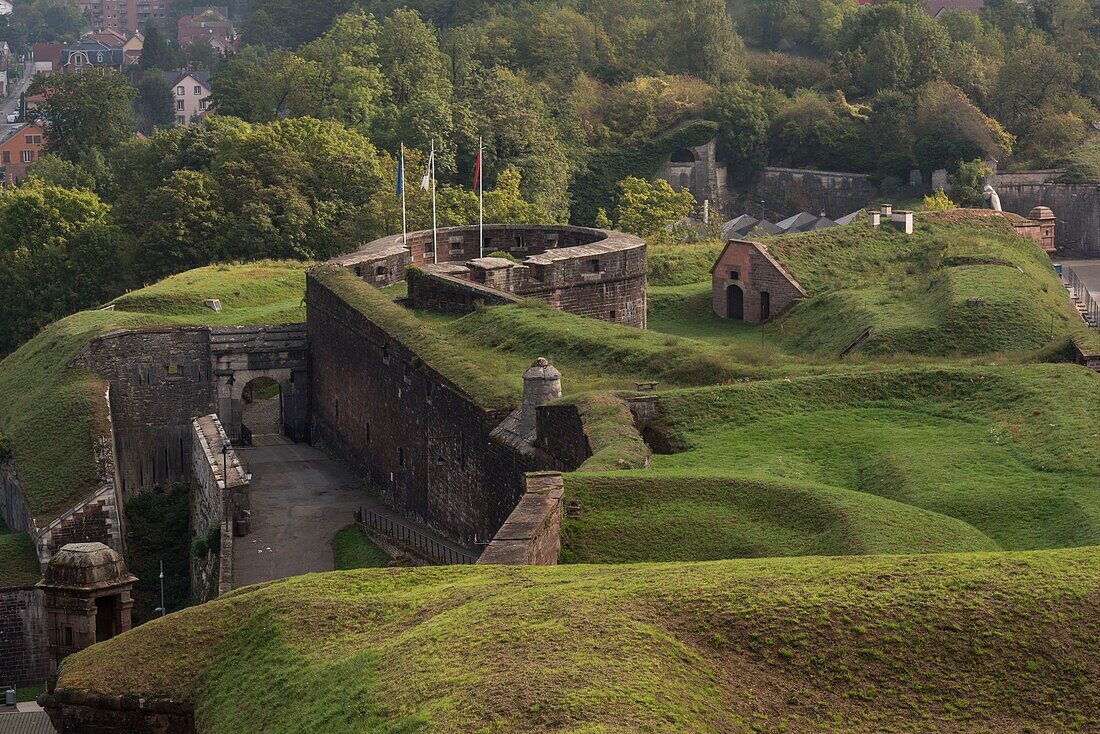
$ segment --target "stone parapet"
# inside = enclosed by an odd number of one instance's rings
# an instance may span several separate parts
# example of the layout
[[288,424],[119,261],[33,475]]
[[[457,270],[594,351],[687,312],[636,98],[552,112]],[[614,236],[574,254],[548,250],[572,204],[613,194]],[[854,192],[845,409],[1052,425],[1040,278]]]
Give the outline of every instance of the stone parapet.
[[526,491],[515,508],[480,557],[477,564],[498,565],[557,565],[560,546],[561,505],[564,494],[563,480],[560,472],[530,472],[525,477]]

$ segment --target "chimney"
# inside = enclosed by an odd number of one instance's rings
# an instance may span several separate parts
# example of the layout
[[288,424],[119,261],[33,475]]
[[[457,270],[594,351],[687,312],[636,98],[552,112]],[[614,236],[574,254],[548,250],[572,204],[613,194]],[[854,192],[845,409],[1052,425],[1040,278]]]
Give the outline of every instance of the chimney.
[[523,395],[520,422],[520,434],[529,439],[534,437],[536,430],[536,413],[538,407],[561,398],[562,392],[560,372],[543,357],[539,357],[523,375]]
[[890,203],[884,203],[880,205],[881,216],[885,218],[891,217],[893,212],[893,205]]
[[868,212],[868,223],[872,228],[877,229],[880,225],[880,221],[881,217],[880,212],[872,210]]

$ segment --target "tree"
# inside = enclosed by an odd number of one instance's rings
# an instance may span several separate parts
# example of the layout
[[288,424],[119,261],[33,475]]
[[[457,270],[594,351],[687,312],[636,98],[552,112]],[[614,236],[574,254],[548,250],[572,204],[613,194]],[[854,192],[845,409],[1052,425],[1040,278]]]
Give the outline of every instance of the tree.
[[991,172],[981,159],[977,159],[967,162],[961,163],[956,172],[948,176],[953,198],[962,206],[981,207],[984,201],[983,191],[985,179]]
[[869,43],[866,50],[866,62],[863,69],[863,82],[866,89],[872,91],[891,89],[905,89],[909,81],[912,61],[904,36],[894,30],[883,30],[876,34]]
[[137,87],[138,95],[135,104],[135,112],[138,129],[146,135],[152,134],[155,129],[169,127],[173,124],[175,116],[174,105],[174,97],[170,85],[158,71],[147,75],[139,82]]
[[922,211],[945,211],[956,208],[957,205],[947,196],[943,189],[937,189],[929,196],[923,196]]
[[87,18],[77,5],[63,0],[32,0],[31,2],[17,3],[12,12],[10,24],[28,44],[68,41],[76,40],[89,26]]
[[745,77],[745,49],[741,38],[736,32],[723,0],[684,0],[672,5],[671,27],[673,31],[666,36],[672,44],[667,51],[666,69],[690,73],[714,85],[732,82]]
[[142,71],[157,70],[168,71],[178,67],[177,53],[169,45],[157,24],[151,20],[146,22],[143,30],[144,40],[138,66]]
[[629,177],[618,182],[618,194],[615,215],[616,225],[618,229],[645,237],[661,232],[671,225],[693,214],[697,204],[689,190],[674,191],[667,181],[660,179],[652,183],[635,177]]
[[0,354],[9,351],[44,325],[77,310],[96,304],[117,290],[121,275],[126,272],[121,259],[121,233],[110,221],[108,208],[93,193],[55,186],[33,178],[21,186],[0,192],[0,298],[5,305],[0,314]]
[[142,214],[146,224],[137,243],[136,256],[143,277],[150,282],[170,274],[205,265],[226,257],[227,249],[223,236],[225,223],[216,183],[208,173],[181,169],[173,172],[166,182],[152,191],[146,199]]
[[755,180],[767,164],[767,140],[768,118],[761,95],[751,88],[741,85],[735,85],[723,89],[712,105],[711,116],[719,125],[718,152],[725,161],[733,183],[742,184]]
[[48,149],[75,163],[82,154],[94,149],[109,151],[133,135],[135,129],[132,105],[138,91],[118,74],[111,72],[104,73],[68,74],[59,72],[37,77],[27,92],[32,95],[43,94],[45,98],[37,111],[44,122]]

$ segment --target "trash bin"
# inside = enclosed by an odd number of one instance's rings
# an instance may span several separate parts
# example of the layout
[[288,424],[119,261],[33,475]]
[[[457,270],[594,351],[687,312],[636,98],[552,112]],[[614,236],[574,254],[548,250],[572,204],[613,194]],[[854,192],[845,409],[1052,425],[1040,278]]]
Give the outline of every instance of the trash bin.
[[16,698],[17,700],[16,690],[13,688],[8,688],[5,692],[5,705],[13,707],[16,706]]

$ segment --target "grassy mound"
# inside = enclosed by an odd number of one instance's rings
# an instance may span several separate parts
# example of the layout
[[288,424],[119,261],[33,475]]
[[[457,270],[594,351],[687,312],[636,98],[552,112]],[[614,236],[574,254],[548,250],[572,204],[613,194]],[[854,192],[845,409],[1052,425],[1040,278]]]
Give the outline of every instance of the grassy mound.
[[633,471],[594,475],[578,472],[566,476],[566,497],[581,501],[581,516],[563,520],[561,563],[617,563],[647,561],[686,561],[783,556],[883,554],[998,550],[997,543],[962,521],[885,498],[818,484],[692,474],[668,475]]
[[1093,549],[1035,553],[748,561],[634,566],[464,567],[351,571],[299,577],[246,589],[153,622],[65,659],[58,688],[169,697],[196,702],[198,728],[212,734],[245,730],[350,732],[741,731],[836,732],[1087,731],[1100,726],[1100,709],[1093,686],[1100,657],[1100,555]]
[[758,347],[759,331],[755,331],[755,339],[709,341],[637,329],[629,326],[594,320],[550,309],[541,303],[487,308],[438,326],[439,330],[487,368],[510,375],[518,387],[523,370],[538,356],[546,356],[562,371],[565,390],[584,384],[583,389],[633,389],[635,380],[655,379],[665,384],[688,386],[721,384],[743,379],[819,371],[822,367],[796,362],[772,349]]
[[[625,465],[596,455],[577,472],[566,476],[566,496],[581,503],[581,514],[563,521],[563,560],[573,562],[701,560],[753,556],[1039,549],[1100,544],[1100,447],[1093,418],[1100,409],[1100,375],[1069,364],[991,368],[909,368],[745,383],[731,386],[666,391],[660,398],[661,417],[648,435],[658,449],[646,471],[613,471]],[[602,450],[613,456],[629,447],[634,425],[630,414],[603,413],[599,434],[615,438]]]
[[[12,457],[31,513],[41,521],[50,519],[92,491],[97,481],[94,463],[93,437],[107,434],[106,384],[88,370],[68,366],[81,350],[96,337],[113,330],[168,325],[282,324],[304,321],[303,295],[305,267],[300,263],[262,262],[253,264],[212,266],[192,271],[116,299],[116,311],[81,312],[50,325],[0,363],[0,428],[10,439]],[[202,298],[220,298],[223,309],[220,314],[202,306]]]
[[9,531],[0,519],[0,588],[16,587],[34,585],[40,578],[39,565],[33,542],[28,534]]
[[874,232],[864,223],[769,239],[768,247],[812,295],[785,318],[780,332],[783,345],[793,350],[835,357],[864,330],[873,326],[877,334],[861,348],[868,354],[966,355],[1040,349],[1057,337],[1086,330],[1069,302],[1047,256],[1030,241],[1014,234],[1008,219],[962,210],[918,216],[913,236],[907,236],[888,226]]

